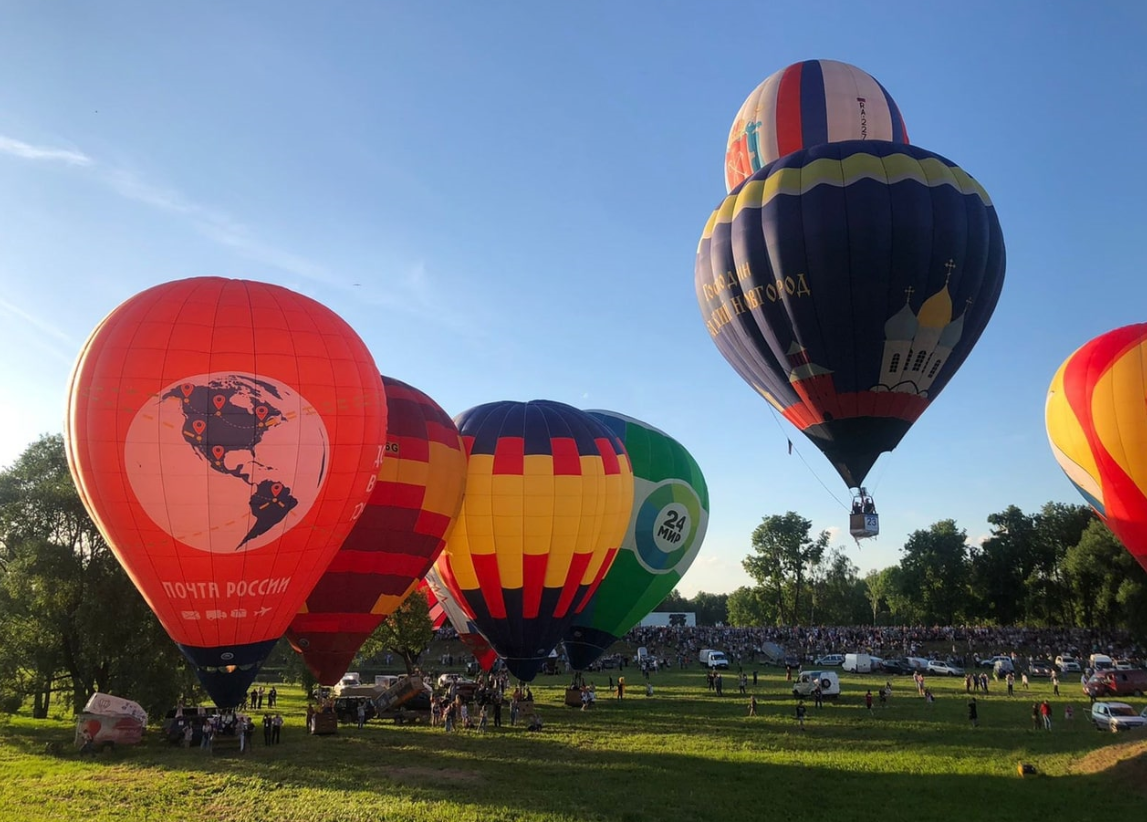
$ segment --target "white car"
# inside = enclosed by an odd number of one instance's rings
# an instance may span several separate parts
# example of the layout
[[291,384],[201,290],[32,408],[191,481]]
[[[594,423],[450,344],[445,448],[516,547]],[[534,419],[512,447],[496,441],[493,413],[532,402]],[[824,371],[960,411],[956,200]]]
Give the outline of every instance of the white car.
[[1105,701],[1099,701],[1092,704],[1091,718],[1097,730],[1109,730],[1114,732],[1147,726],[1147,717],[1142,714],[1137,714],[1129,704],[1121,702]]
[[952,676],[965,676],[965,670],[942,660],[930,660],[928,664],[928,672],[938,674]]
[[820,666],[841,666],[844,661],[844,655],[840,654],[829,654],[824,656],[820,657],[815,660],[814,664]]
[[1082,671],[1082,667],[1077,659],[1069,655],[1061,655],[1056,657],[1055,662],[1056,667],[1063,673],[1073,672],[1078,673]]

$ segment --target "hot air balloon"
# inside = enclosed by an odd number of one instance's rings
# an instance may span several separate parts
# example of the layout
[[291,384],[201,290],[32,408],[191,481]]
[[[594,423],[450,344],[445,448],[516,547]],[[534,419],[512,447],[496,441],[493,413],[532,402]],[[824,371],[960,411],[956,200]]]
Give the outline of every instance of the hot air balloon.
[[626,531],[633,499],[633,474],[623,446],[604,426],[580,410],[558,402],[537,400],[529,402],[495,402],[473,408],[455,418],[469,454],[467,489],[461,513],[442,556],[476,625],[516,678],[531,682],[561,637],[582,598],[607,571]]
[[587,412],[617,436],[626,448],[634,472],[634,501],[626,535],[613,564],[584,608],[575,616],[563,639],[572,668],[584,671],[618,639],[636,625],[673,590],[695,558],[704,538],[709,514],[709,498],[706,482],[696,461],[682,445],[667,434],[643,422],[614,412],[594,410]]
[[458,431],[448,414],[425,393],[399,380],[382,376],[388,409],[387,449],[367,506],[308,598],[302,611],[293,619],[286,636],[322,685],[336,685],[367,638],[402,602],[419,583],[441,551],[461,505],[465,484],[466,458]]
[[[427,574],[424,583],[442,610],[442,622],[448,620],[460,639],[471,652],[483,670],[491,671],[498,656],[474,623],[472,616],[466,611],[464,603],[452,579],[448,584],[449,570],[441,557]],[[440,622],[436,627],[442,627]]]
[[727,144],[725,170],[726,190],[731,192],[736,186],[769,163],[792,152],[825,143],[853,140],[878,140],[907,144],[908,136],[897,105],[884,87],[872,77],[857,67],[833,60],[809,60],[793,64],[771,75],[752,91],[740,108],[731,127]]
[[1147,570],[1147,365],[1147,324],[1136,324],[1106,332],[1075,351],[1059,368],[1050,385],[1045,408],[1046,427],[1053,454],[1070,481],[1137,561]]
[[994,310],[1004,281],[1005,255],[1001,229],[989,197],[981,185],[947,159],[918,147],[878,141],[852,141],[821,145],[787,155],[762,169],[726,198],[709,219],[697,250],[695,285],[702,316],[715,345],[740,376],[820,448],[849,487],[858,488],[880,453],[895,448],[912,424],[945,387],[978,340]]
[[428,615],[431,621],[432,628],[435,632],[446,624],[448,617],[444,606],[425,578],[418,583],[418,589],[427,600],[428,608]]
[[81,498],[115,554],[219,707],[237,706],[259,668],[361,514],[383,457],[387,410],[384,390],[370,352],[346,322],[316,301],[272,284],[217,278],[193,278],[155,286],[129,299],[104,319],[85,344],[71,379],[66,422],[67,455]]

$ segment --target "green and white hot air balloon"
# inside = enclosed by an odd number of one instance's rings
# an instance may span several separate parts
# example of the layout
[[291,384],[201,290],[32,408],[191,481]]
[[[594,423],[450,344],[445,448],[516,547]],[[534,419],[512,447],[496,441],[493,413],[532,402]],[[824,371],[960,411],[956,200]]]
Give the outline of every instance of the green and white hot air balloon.
[[627,532],[612,565],[596,590],[588,592],[588,600],[564,635],[564,643],[572,668],[584,671],[620,637],[636,625],[673,590],[695,559],[706,532],[709,510],[709,496],[704,476],[692,455],[675,439],[642,421],[610,411],[593,410],[587,412],[623,440],[633,468],[635,488],[633,507]]

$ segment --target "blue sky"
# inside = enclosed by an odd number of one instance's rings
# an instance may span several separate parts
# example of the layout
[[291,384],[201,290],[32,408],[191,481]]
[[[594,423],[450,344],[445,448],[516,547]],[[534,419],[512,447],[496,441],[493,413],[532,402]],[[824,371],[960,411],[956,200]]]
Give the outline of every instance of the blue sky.
[[[679,439],[696,456],[710,483],[713,511],[706,542],[681,591],[728,592],[748,581],[739,564],[761,517],[794,509],[833,534],[863,571],[895,563],[908,533],[950,516],[976,541],[988,533],[987,516],[1014,503],[1030,513],[1049,500],[1079,502],[1050,454],[1043,428],[1043,400],[1054,369],[1081,343],[1113,327],[1147,320],[1143,252],[1147,78],[1147,6],[1135,2],[918,4],[909,15],[886,3],[586,2],[562,4],[218,2],[159,4],[110,1],[98,3],[5,3],[0,19],[0,463],[9,465],[38,434],[61,431],[67,376],[84,339],[107,312],[146,286],[190,276],[218,275],[276,282],[315,297],[344,316],[368,343],[382,371],[422,388],[453,414],[491,400],[547,398],[642,418]],[[724,195],[722,172],[727,131],[744,97],[768,74],[811,57],[852,62],[881,81],[900,105],[912,142],[954,160],[986,186],[998,210],[1008,250],[1007,280],[994,317],[967,363],[894,452],[882,456],[868,478],[882,513],[882,536],[859,547],[847,536],[846,491],[821,454],[739,379],[710,341],[693,294],[693,262],[703,223]]]

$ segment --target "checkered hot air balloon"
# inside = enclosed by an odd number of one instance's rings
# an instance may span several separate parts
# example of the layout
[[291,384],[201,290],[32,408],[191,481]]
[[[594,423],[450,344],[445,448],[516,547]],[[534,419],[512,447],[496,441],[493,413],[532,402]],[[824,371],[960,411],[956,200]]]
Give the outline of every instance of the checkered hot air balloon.
[[461,513],[442,556],[476,624],[514,676],[529,682],[534,678],[586,596],[608,570],[624,536],[633,501],[633,473],[623,445],[613,432],[584,412],[559,402],[537,400],[529,402],[498,401],[468,410],[456,418],[469,457],[466,494]]
[[458,430],[448,414],[425,393],[399,380],[383,376],[389,416],[386,450],[371,495],[359,519],[289,627],[287,637],[322,685],[334,685],[348,668],[361,645],[418,585],[442,550],[460,508],[465,485],[466,459]]

